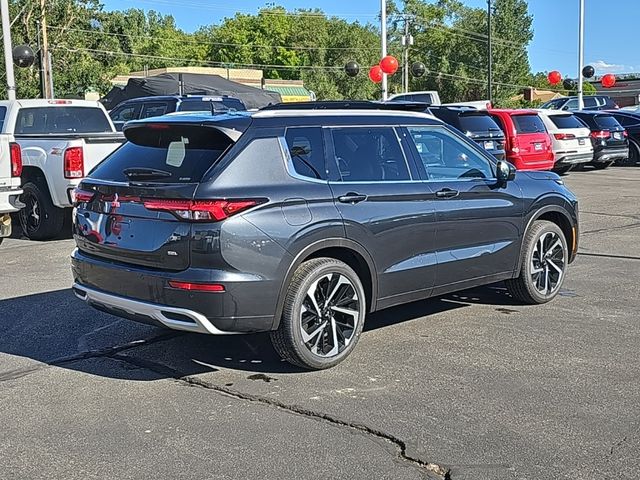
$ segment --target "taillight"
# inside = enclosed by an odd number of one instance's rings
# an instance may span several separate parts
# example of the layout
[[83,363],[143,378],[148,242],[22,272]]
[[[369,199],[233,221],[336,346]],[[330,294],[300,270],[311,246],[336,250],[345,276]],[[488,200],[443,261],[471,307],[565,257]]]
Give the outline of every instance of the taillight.
[[156,199],[143,199],[143,204],[147,209],[152,210],[166,211],[171,213],[180,219],[192,221],[220,221],[228,218],[249,208],[257,205],[263,202],[263,200],[253,199],[231,200],[178,200]]
[[11,141],[10,145],[11,177],[20,177],[22,173],[23,167],[21,155],[21,148],[19,144],[12,142]]
[[576,138],[574,134],[560,133],[555,133],[554,136],[557,140],[567,140],[574,139]]
[[84,178],[84,156],[82,147],[70,147],[65,150],[63,163],[64,177],[69,179],[78,178]]
[[84,203],[89,202],[93,199],[95,195],[95,191],[88,191],[77,188],[72,191],[71,196],[72,202],[76,205],[80,203]]
[[624,130],[623,132],[623,136],[626,137],[628,137],[628,133],[627,130]]
[[591,133],[591,137],[597,139],[606,139],[611,137],[611,135],[610,131],[606,130],[603,130],[599,131],[592,131]]
[[225,292],[225,287],[221,284],[208,284],[188,282],[176,281],[168,281],[169,285],[173,288],[191,291],[219,292]]

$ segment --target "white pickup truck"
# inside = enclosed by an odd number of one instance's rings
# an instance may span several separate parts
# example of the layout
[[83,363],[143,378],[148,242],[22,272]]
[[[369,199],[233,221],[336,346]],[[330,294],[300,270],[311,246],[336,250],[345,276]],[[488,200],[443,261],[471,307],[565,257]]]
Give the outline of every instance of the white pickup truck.
[[[19,145],[15,142],[13,136],[4,133],[0,135],[0,245],[4,238],[10,236],[12,231],[11,216],[10,214],[17,211],[23,206],[18,199],[22,192],[20,188],[22,167],[21,153]],[[0,107],[0,126],[2,123],[7,110]]]
[[37,99],[33,100],[0,101],[0,111],[5,111],[1,132],[20,146],[22,165],[22,193],[20,200],[25,206],[19,212],[20,222],[25,235],[30,239],[41,240],[52,238],[59,234],[63,227],[66,209],[72,207],[72,191],[89,171],[124,142],[124,136],[116,131],[104,107],[98,102],[79,100],[49,100]]

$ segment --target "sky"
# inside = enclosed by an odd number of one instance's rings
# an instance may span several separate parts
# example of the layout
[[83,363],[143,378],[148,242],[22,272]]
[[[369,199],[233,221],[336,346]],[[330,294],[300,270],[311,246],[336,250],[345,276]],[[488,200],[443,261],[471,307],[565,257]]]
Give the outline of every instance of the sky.
[[[636,48],[637,42],[632,40],[640,15],[640,0],[585,0],[585,63],[596,67],[596,74],[640,72],[640,49]],[[533,16],[534,38],[529,48],[529,58],[533,72],[557,70],[564,76],[577,77],[577,69],[579,0],[528,0],[529,11]],[[196,30],[200,26],[219,22],[225,17],[232,17],[236,12],[253,13],[270,3],[265,0],[239,0],[232,2],[221,0],[135,0],[102,0],[107,10],[121,10],[133,7],[147,10],[151,9],[173,15],[179,28],[189,32]],[[319,8],[329,14],[363,22],[377,22],[380,8],[380,0],[273,0],[277,4],[289,9],[302,8]],[[469,6],[486,8],[486,0],[463,0]]]

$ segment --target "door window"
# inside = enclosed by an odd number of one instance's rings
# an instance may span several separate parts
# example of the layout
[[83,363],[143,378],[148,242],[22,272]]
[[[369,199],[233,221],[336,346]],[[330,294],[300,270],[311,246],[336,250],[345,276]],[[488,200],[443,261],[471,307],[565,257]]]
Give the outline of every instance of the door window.
[[408,166],[395,131],[392,127],[351,127],[347,128],[332,128],[331,132],[334,148],[334,160],[339,171],[340,181],[347,182],[382,182],[405,181],[411,179]]
[[115,122],[125,122],[136,119],[136,113],[137,105],[134,104],[130,105],[126,105],[119,108],[110,113],[111,119]]
[[425,178],[435,181],[442,180],[453,180],[475,178],[485,179],[494,178],[494,171],[491,163],[473,148],[451,134],[442,128],[417,127],[409,127],[408,131],[418,156],[425,171]]
[[298,127],[287,129],[285,139],[293,167],[296,173],[302,176],[317,179],[327,180],[327,173],[325,165],[325,157],[322,130],[320,127]]
[[586,108],[591,108],[599,106],[597,99],[597,97],[591,96],[585,96],[583,99],[585,109]]
[[158,103],[152,103],[144,104],[141,113],[140,117],[141,119],[154,117],[164,115],[167,111],[169,105],[165,102],[160,102]]
[[577,99],[571,99],[567,101],[567,103],[561,108],[564,110],[569,110],[576,109],[578,108],[578,104]]

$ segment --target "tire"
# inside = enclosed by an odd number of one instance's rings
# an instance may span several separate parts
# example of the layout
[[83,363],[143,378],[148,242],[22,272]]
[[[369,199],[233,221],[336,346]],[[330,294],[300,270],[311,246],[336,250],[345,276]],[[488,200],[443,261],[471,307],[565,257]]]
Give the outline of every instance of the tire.
[[[561,229],[554,223],[547,221],[535,221],[525,235],[521,260],[519,277],[505,281],[506,287],[513,298],[526,304],[541,304],[551,301],[558,293],[563,283],[568,263],[568,249],[565,237]],[[541,246],[543,254],[542,259],[540,255]]]
[[0,244],[1,246],[4,240],[4,237],[0,237]]
[[[366,313],[366,297],[360,278],[347,264],[332,258],[318,258],[304,262],[297,268],[287,289],[282,317],[278,329],[270,333],[272,344],[279,355],[291,364],[308,369],[319,370],[332,367],[343,361],[354,350],[362,331]],[[333,309],[342,307],[343,311]]]
[[554,172],[560,175],[563,175],[568,173],[573,167],[573,165],[562,165],[564,166],[557,167],[553,169]]
[[598,163],[594,163],[593,166],[596,170],[603,170],[608,168],[616,162],[600,162]]
[[20,223],[25,236],[32,240],[45,240],[53,238],[60,234],[64,223],[64,209],[58,208],[53,205],[50,195],[47,189],[40,186],[38,183],[28,182],[23,187],[23,193],[20,198],[25,205],[19,212]]
[[625,167],[637,166],[640,161],[640,146],[634,142],[630,142],[629,149],[629,154],[628,158],[619,160],[615,162],[617,166],[627,166]]

